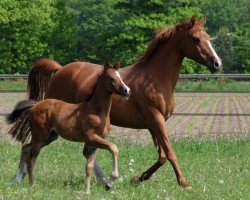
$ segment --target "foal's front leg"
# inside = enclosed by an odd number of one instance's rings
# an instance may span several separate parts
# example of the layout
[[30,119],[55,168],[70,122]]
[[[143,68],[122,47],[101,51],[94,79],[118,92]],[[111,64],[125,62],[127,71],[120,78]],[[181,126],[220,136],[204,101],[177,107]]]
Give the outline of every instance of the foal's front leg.
[[84,190],[86,194],[89,194],[90,192],[90,184],[91,178],[93,171],[94,164],[98,153],[98,149],[96,148],[92,148],[88,150],[90,151],[88,158],[87,159],[86,169],[85,167],[86,175],[85,188]]
[[113,186],[114,181],[117,179],[118,175],[118,149],[115,144],[112,143],[102,138],[98,135],[91,132],[92,133],[89,133],[88,141],[86,141],[87,145],[90,146],[95,146],[95,147],[109,150],[112,154],[113,158],[112,172],[111,175],[110,180],[107,185],[108,186],[107,190],[108,189]]
[[[97,160],[95,160],[93,170],[95,175],[97,179],[97,181],[98,181],[102,184],[107,188],[107,183],[109,183],[105,180],[105,176],[98,164]],[[83,154],[86,158],[88,160],[92,153],[92,150],[93,148],[88,147],[85,143],[84,147]]]

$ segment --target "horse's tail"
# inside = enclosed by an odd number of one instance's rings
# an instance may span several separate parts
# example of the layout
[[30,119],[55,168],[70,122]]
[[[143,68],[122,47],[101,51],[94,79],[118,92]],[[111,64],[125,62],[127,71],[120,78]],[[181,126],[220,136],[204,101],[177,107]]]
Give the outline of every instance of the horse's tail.
[[49,59],[43,58],[34,63],[30,71],[28,78],[28,91],[29,99],[32,99],[36,101],[40,101],[40,100],[44,99],[44,95],[46,92],[48,88],[48,86],[53,74],[63,67],[57,62],[53,60]]
[[12,135],[12,137],[19,141],[20,141],[23,143],[26,141],[30,134],[29,116],[28,113],[30,109],[36,102],[37,101],[31,100],[24,100],[17,103],[14,109],[11,113],[6,116],[6,120],[8,124],[13,124],[13,125],[9,131],[8,133]]

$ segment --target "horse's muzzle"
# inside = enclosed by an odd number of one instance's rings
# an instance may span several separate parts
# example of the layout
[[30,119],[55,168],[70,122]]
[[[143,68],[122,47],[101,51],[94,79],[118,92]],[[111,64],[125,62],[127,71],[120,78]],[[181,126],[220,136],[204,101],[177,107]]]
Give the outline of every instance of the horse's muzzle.
[[222,69],[222,63],[215,60],[211,62],[209,62],[208,61],[207,66],[210,71],[212,74],[217,73]]

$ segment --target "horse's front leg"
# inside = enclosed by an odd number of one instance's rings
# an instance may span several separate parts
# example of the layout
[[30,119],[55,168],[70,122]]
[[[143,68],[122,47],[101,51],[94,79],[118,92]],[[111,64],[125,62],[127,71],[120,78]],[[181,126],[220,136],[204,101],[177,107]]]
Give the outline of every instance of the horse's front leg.
[[88,157],[87,160],[86,169],[85,167],[86,175],[85,188],[84,190],[86,194],[89,194],[90,192],[90,184],[91,178],[93,171],[94,164],[98,153],[98,149],[96,148],[90,148],[89,151],[90,152]]
[[165,122],[164,116],[156,109],[152,109],[150,113],[149,114],[150,119],[149,122],[150,129],[152,132],[152,136],[153,134],[156,138],[159,144],[162,148],[165,154],[173,167],[174,171],[176,175],[177,181],[179,185],[187,189],[191,189],[191,187],[187,182],[178,164],[176,155],[171,145],[168,135],[166,131]]
[[156,109],[152,109],[150,113],[148,113],[148,123],[151,134],[155,144],[158,146],[159,158],[157,162],[151,167],[146,171],[142,173],[143,174],[139,177],[133,178],[132,181],[133,184],[137,184],[145,180],[149,179],[150,176],[157,170],[166,162],[166,158],[169,160],[172,165],[176,175],[179,185],[185,188],[190,189],[191,189],[190,185],[187,182],[182,172],[179,167],[175,153],[172,147],[166,131],[165,124],[165,120],[162,114]]

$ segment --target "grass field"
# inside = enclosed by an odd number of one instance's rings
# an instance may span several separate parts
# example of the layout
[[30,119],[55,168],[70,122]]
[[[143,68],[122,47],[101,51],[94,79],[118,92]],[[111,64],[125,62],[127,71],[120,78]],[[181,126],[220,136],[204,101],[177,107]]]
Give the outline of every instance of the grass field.
[[[193,81],[187,80],[189,81],[178,81],[176,88],[177,93],[178,92],[183,91],[187,92],[188,91],[204,91],[209,92],[213,91],[240,92],[250,92],[250,82],[237,81],[230,79],[217,79],[219,80],[213,79],[209,79],[211,80],[205,80]],[[0,83],[0,91],[22,91],[26,90],[27,86],[27,84],[26,80],[21,79],[19,80],[1,80]]]
[[[0,162],[1,175],[0,180],[0,199],[97,199],[161,199],[249,199],[250,193],[249,189],[250,181],[249,162],[250,142],[249,138],[233,139],[220,139],[199,141],[183,140],[174,141],[173,145],[179,159],[180,166],[186,176],[188,181],[193,187],[193,191],[188,191],[184,190],[177,185],[174,173],[169,163],[164,166],[151,177],[151,179],[136,187],[130,185],[130,179],[135,175],[139,175],[157,160],[157,156],[155,148],[150,144],[141,145],[126,141],[121,142],[115,141],[120,150],[119,161],[119,171],[120,175],[114,187],[110,191],[106,191],[94,178],[91,184],[91,195],[86,196],[82,191],[85,178],[84,169],[86,162],[82,155],[82,144],[69,142],[60,140],[43,150],[38,160],[35,170],[35,175],[36,185],[32,188],[28,186],[27,178],[19,185],[12,185],[12,178],[17,168],[20,151],[20,146],[16,144],[12,145],[6,142],[0,141],[0,147],[1,151]],[[107,176],[110,175],[111,165],[111,155],[107,152],[101,151],[98,157],[99,163],[103,168]],[[130,162],[132,158],[135,162]]]

